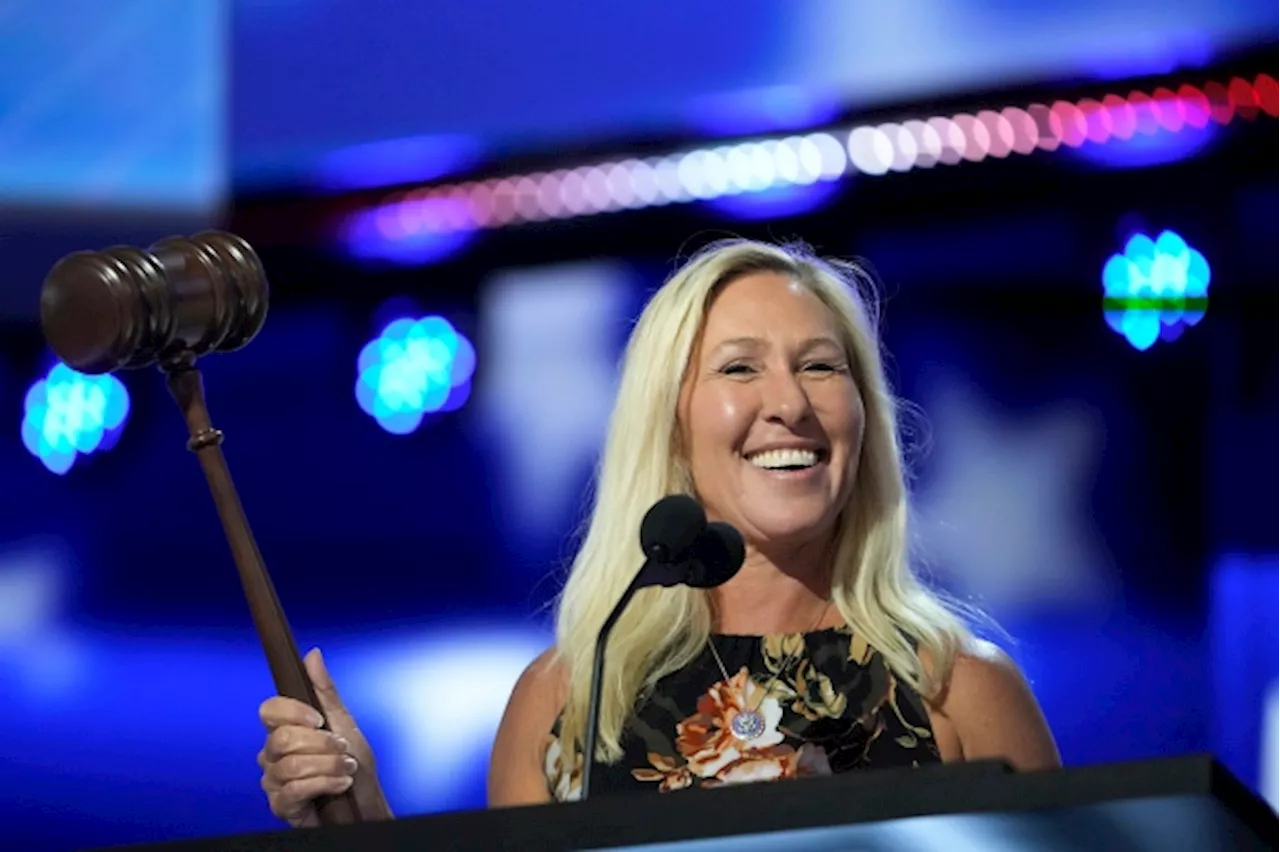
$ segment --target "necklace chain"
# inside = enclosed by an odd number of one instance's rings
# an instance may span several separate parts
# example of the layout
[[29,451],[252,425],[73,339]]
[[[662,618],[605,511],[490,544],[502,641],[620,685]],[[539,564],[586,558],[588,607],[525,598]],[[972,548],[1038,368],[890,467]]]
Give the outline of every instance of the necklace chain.
[[[758,712],[765,699],[770,695],[782,672],[788,669],[799,657],[805,651],[805,646],[802,633],[799,646],[787,656],[785,660],[773,674],[754,706],[743,711],[748,716],[758,716]],[[724,678],[726,684],[730,681],[730,677],[713,641],[708,637],[708,646]],[[831,602],[827,600],[814,626],[809,632],[816,631],[826,617]]]

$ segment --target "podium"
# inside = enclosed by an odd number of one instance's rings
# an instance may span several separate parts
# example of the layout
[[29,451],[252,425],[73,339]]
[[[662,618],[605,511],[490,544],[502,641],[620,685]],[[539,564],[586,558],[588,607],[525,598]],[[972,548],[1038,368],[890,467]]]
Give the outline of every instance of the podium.
[[1015,773],[1002,763],[955,764],[681,791],[667,794],[602,795],[590,801],[412,817],[392,821],[113,848],[118,852],[382,852],[392,850],[624,850],[631,852],[752,852],[759,850],[872,850],[876,852],[977,852],[1084,850],[1088,852],[1247,852],[1277,848],[1277,814],[1210,756],[1191,756],[1031,773]]

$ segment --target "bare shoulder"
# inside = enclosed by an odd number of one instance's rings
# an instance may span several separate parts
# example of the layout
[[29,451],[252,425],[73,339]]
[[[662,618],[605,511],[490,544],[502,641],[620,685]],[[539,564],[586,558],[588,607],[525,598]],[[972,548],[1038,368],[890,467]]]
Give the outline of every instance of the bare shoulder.
[[526,667],[515,683],[497,731],[491,756],[488,786],[489,806],[532,804],[549,801],[550,796],[542,769],[543,754],[552,728],[563,707],[567,694],[566,674],[553,649],[543,652]]
[[959,740],[964,759],[973,760],[993,758],[1005,760],[1018,769],[1027,770],[1054,768],[1061,765],[1058,749],[1036,698],[1023,672],[1004,650],[990,642],[975,639],[967,642],[956,655],[946,686],[936,707],[952,726]]
[[567,693],[567,675],[564,667],[556,654],[556,649],[552,647],[545,650],[526,666],[516,683],[510,700],[527,706],[523,709],[550,711],[553,720],[563,706]]

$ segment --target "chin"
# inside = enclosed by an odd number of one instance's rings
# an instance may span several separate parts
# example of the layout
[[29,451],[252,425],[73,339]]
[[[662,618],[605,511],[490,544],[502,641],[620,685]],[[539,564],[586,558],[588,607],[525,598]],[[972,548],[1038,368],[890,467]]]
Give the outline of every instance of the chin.
[[810,544],[829,537],[833,531],[835,519],[831,514],[799,513],[783,512],[773,515],[749,515],[743,519],[747,525],[744,535],[757,548],[765,550],[778,547],[796,547]]

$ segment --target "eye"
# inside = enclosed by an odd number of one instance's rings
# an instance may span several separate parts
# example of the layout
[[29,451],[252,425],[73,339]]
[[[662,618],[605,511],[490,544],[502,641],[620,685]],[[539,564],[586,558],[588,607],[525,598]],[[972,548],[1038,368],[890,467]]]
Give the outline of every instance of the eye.
[[829,373],[839,371],[841,368],[837,365],[827,362],[819,361],[810,363],[805,365],[805,370]]
[[753,367],[748,364],[740,362],[735,362],[721,368],[720,372],[726,375],[748,375],[755,372]]

